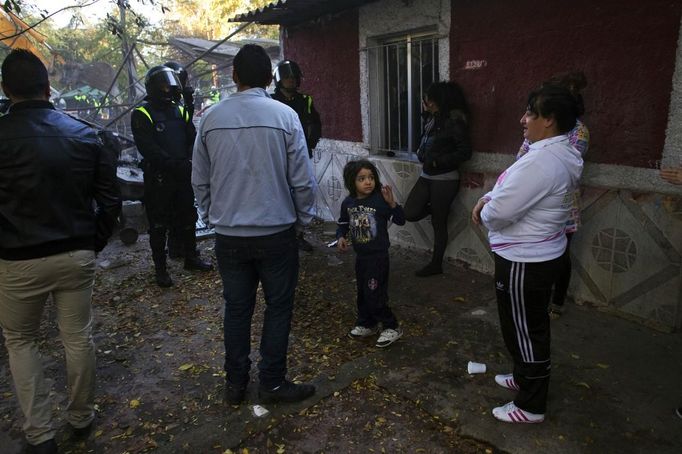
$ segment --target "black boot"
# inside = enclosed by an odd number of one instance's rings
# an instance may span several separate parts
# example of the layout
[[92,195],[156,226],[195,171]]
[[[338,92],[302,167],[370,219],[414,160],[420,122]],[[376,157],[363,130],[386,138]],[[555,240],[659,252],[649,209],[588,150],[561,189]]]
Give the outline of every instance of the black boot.
[[184,269],[188,270],[205,271],[209,271],[213,270],[213,266],[210,262],[202,260],[198,254],[191,257],[185,257]]
[[213,265],[208,261],[202,260],[196,248],[196,232],[194,226],[190,229],[185,229],[183,233],[184,253],[185,258],[184,269],[188,270],[205,271],[209,271],[213,270]]
[[171,228],[169,232],[167,246],[168,244],[168,254],[169,258],[174,260],[184,258],[185,256],[183,240],[181,233],[180,234],[176,228]]
[[415,274],[418,277],[426,277],[434,275],[442,274],[443,273],[442,269],[442,265],[435,264],[432,262],[427,265],[421,269],[416,271]]
[[163,288],[167,288],[173,286],[173,282],[165,266],[162,267],[156,266],[155,271],[155,279],[158,286]]
[[165,249],[166,239],[166,230],[163,228],[154,228],[149,231],[150,244],[152,251],[152,255],[155,267],[155,279],[158,286],[165,288],[172,286],[173,282],[167,271],[166,262],[166,253]]

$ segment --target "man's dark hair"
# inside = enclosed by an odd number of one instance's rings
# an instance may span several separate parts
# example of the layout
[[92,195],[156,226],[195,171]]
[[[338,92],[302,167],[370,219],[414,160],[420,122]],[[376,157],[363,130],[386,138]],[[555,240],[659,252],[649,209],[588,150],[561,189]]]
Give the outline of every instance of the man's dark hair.
[[266,52],[261,46],[253,44],[247,44],[242,47],[233,60],[233,66],[241,85],[264,88],[270,83],[272,70],[270,58]]
[[3,83],[11,95],[26,98],[42,96],[49,87],[49,81],[47,69],[40,59],[30,51],[23,49],[15,49],[3,60],[1,71]]

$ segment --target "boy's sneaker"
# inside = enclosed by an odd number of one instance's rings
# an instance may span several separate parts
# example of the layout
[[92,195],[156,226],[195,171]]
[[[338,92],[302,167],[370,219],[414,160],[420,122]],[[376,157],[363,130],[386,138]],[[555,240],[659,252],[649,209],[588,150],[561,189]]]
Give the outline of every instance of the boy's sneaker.
[[298,402],[306,399],[315,394],[315,386],[308,384],[296,384],[287,380],[284,380],[281,385],[273,389],[266,389],[262,387],[259,387],[258,394],[260,402],[264,404],[284,402],[289,403]]
[[520,386],[516,383],[514,379],[513,374],[502,374],[500,375],[496,375],[494,379],[496,383],[500,386],[511,390],[518,391]]
[[379,325],[369,328],[358,325],[353,328],[347,335],[351,338],[362,338],[375,335],[379,329]]
[[376,343],[376,347],[382,348],[387,347],[402,337],[403,333],[402,329],[399,328],[395,329],[386,329],[382,331]]
[[496,407],[492,411],[493,416],[500,421],[511,423],[540,423],[544,421],[544,414],[536,414],[525,411],[517,407],[513,401],[500,407]]

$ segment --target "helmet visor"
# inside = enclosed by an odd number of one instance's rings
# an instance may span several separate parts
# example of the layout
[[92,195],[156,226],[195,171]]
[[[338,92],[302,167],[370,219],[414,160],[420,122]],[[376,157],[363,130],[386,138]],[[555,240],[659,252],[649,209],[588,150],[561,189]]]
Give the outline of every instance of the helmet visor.
[[156,87],[163,90],[167,86],[169,90],[182,88],[177,75],[174,71],[169,68],[167,71],[160,71],[152,75],[151,79],[151,83]]
[[291,78],[296,79],[297,75],[292,66],[288,61],[284,63],[279,65],[275,70],[274,78],[276,83],[280,83],[282,80]]

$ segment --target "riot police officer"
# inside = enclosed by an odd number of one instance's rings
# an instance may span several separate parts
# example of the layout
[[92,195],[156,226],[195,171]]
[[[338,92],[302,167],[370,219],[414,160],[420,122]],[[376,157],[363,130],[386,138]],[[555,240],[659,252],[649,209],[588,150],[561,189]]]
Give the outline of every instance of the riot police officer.
[[277,66],[275,70],[274,77],[276,84],[275,92],[271,97],[287,105],[296,111],[302,124],[307,144],[309,156],[312,158],[312,153],[314,149],[319,141],[321,134],[321,122],[320,117],[314,106],[312,96],[298,92],[303,75],[299,66],[296,62],[289,60],[283,60]]
[[[168,61],[163,65],[172,69],[176,74],[181,85],[181,91],[174,90],[174,102],[184,108],[188,115],[190,122],[193,121],[193,117],[195,109],[194,102],[194,88],[188,84],[188,71],[181,65],[174,61]],[[179,259],[184,258],[184,251],[181,233],[174,228],[172,226],[168,233],[168,256],[172,259]]]
[[[283,60],[277,66],[274,73],[274,77],[276,84],[275,92],[271,95],[273,99],[277,100],[291,107],[298,115],[302,125],[306,139],[309,157],[312,158],[314,149],[319,141],[321,134],[321,122],[319,113],[315,109],[312,96],[298,92],[303,75],[298,64],[291,60]],[[299,232],[298,239],[299,248],[305,251],[312,251],[312,245],[303,238],[303,232]]]
[[185,259],[184,269],[206,271],[213,269],[211,264],[200,259],[196,247],[196,238],[195,234],[197,215],[191,183],[191,156],[196,131],[186,110],[175,102],[181,92],[181,84],[175,72],[166,66],[157,66],[150,69],[145,78],[145,86],[148,94],[143,104],[133,110],[131,121],[133,134],[138,150],[144,158],[141,165],[144,172],[145,207],[150,226],[149,236],[157,283],[160,287],[169,287],[174,284],[167,271],[166,262],[166,239],[169,228],[173,228],[180,232]]

